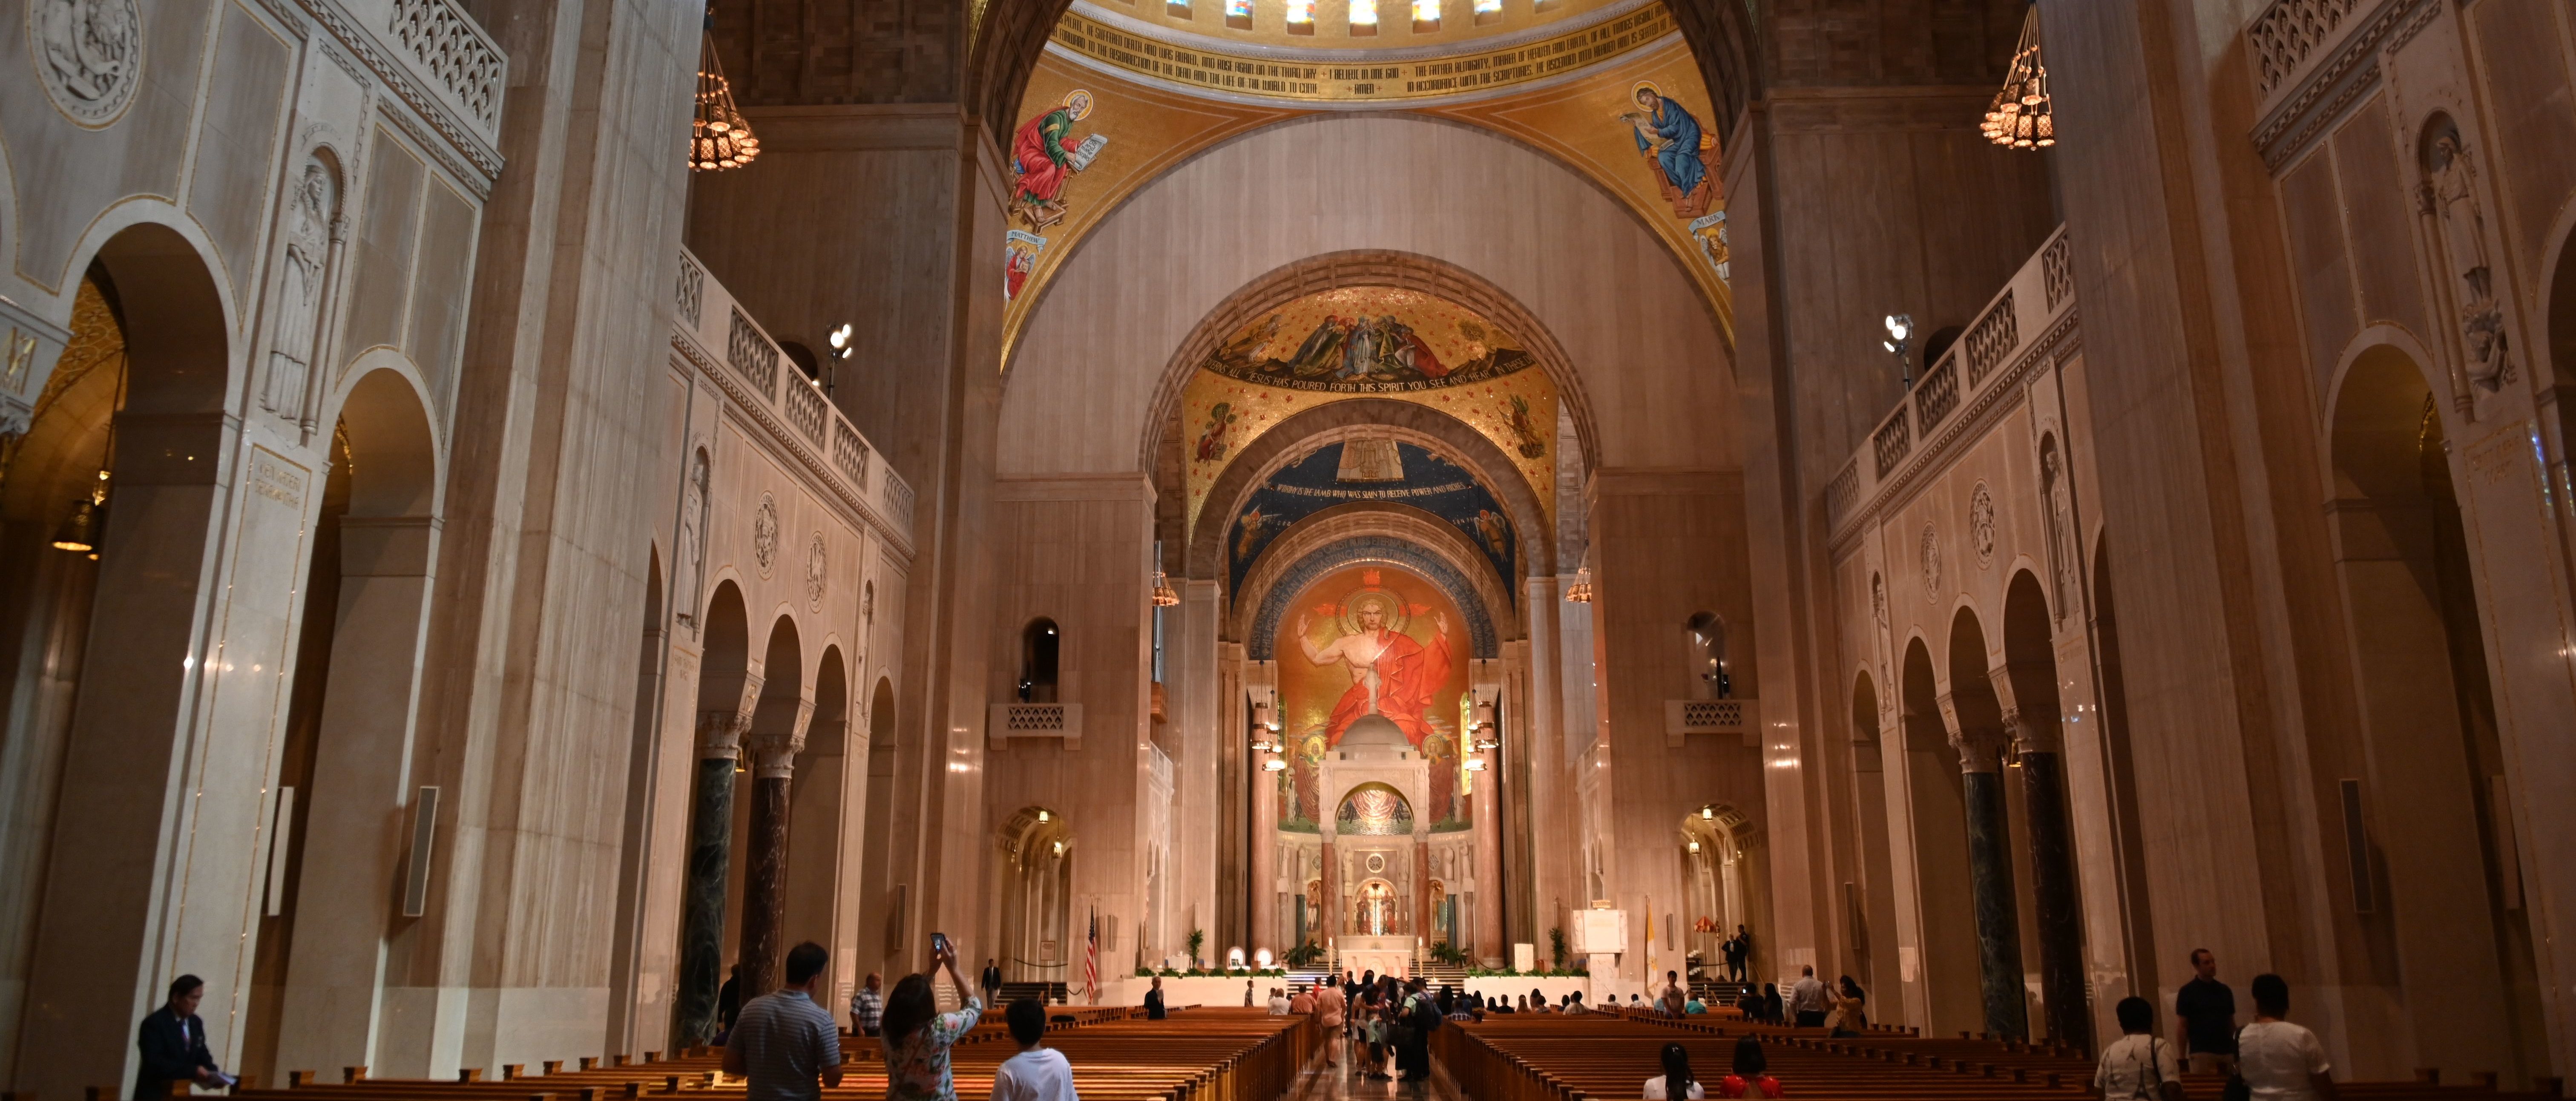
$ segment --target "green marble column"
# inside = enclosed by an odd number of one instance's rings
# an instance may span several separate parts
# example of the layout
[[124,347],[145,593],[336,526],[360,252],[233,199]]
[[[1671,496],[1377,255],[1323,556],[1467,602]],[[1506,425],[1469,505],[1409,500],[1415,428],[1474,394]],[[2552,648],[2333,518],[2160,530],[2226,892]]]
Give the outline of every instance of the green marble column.
[[2019,757],[2026,799],[2037,930],[2048,1033],[2053,1041],[2092,1050],[2092,1020],[2086,994],[2082,919],[2062,774],[2062,758],[2058,753],[2033,751]]
[[686,878],[682,888],[682,924],[678,982],[673,1011],[673,1043],[677,1048],[706,1042],[717,1030],[718,995],[724,979],[721,944],[723,935],[736,762],[730,755],[723,757],[703,757],[696,762]]
[[771,776],[765,767],[755,775],[751,791],[741,932],[738,957],[741,967],[740,994],[744,1002],[777,989],[784,946],[781,942],[788,838],[790,776]]
[[1960,746],[1972,896],[1978,937],[1986,1031],[2005,1038],[2027,1039],[2026,996],[2008,832],[2008,818],[1999,755],[1992,741],[1967,738]]

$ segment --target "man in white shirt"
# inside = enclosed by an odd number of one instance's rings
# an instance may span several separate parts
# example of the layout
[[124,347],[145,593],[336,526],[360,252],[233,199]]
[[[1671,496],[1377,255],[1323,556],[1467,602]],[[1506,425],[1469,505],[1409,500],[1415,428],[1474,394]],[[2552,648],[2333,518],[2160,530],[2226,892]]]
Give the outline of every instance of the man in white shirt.
[[1274,987],[1271,991],[1267,1004],[1270,1015],[1288,1015],[1291,1011],[1291,1000],[1281,988]]
[[2337,1101],[2338,1095],[2322,1045],[2310,1030],[2285,1020],[2289,1004],[2289,987],[2280,976],[2269,973],[2257,976],[2251,984],[2256,1020],[2238,1031],[2238,1071],[2248,1085],[2255,1101]]
[[1797,1027],[1810,1028],[1822,1027],[1827,1009],[1824,985],[1815,978],[1813,966],[1802,966],[1802,977],[1792,986],[1790,1008],[1794,1015],[1793,1022]]
[[2171,1045],[2151,1034],[2155,1007],[2143,998],[2129,996],[2117,1004],[2115,1012],[2125,1035],[2105,1048],[2099,1060],[2094,1085],[2098,1095],[2108,1101],[2161,1101],[2167,1091],[2168,1082],[2179,1096],[2183,1067]]
[[1059,1052],[1040,1045],[1047,1025],[1045,1008],[1037,1000],[1024,998],[1010,1003],[1005,1013],[1009,1031],[1020,1047],[1019,1053],[1004,1062],[995,1072],[991,1101],[1079,1101],[1068,1060]]

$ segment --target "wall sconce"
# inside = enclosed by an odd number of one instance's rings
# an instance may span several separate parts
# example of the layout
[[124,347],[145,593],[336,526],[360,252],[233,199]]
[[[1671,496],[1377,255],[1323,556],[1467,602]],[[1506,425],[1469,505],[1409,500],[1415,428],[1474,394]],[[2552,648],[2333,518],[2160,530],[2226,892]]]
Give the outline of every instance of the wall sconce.
[[1040,809],[1037,813],[1036,820],[1042,824],[1050,821],[1050,812],[1044,809]]

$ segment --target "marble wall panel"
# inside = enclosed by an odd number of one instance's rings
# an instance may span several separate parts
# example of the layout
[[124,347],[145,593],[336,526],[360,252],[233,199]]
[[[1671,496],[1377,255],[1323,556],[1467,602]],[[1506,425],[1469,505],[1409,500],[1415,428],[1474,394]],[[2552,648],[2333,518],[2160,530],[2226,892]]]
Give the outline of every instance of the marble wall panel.
[[2352,256],[2369,258],[2353,266],[2363,323],[2394,322],[2421,339],[2440,339],[2429,325],[2416,241],[2416,206],[2401,165],[2401,138],[2392,125],[2389,98],[2379,95],[2358,108],[2333,138],[2333,157],[2340,186],[2343,227]]
[[355,223],[350,252],[354,261],[342,346],[349,358],[376,346],[400,346],[411,269],[418,242],[418,209],[427,174],[419,157],[382,126],[372,134],[364,192],[357,200],[363,213]]
[[272,207],[264,200],[278,163],[277,146],[292,53],[287,42],[241,2],[223,3],[212,62],[221,77],[210,85],[197,136],[199,151],[190,179],[187,208],[205,227],[244,306],[255,299],[259,229]]
[[[206,0],[139,3],[141,53],[146,59],[129,102],[111,124],[93,130],[56,107],[33,66],[34,54],[21,48],[0,71],[0,134],[9,152],[17,224],[9,229],[15,248],[14,274],[44,291],[68,297],[79,272],[76,262],[83,236],[109,207],[129,196],[155,196],[176,203],[188,151],[194,147],[192,127],[217,16],[230,5]],[[0,10],[0,25],[25,28],[31,3],[19,0]]]

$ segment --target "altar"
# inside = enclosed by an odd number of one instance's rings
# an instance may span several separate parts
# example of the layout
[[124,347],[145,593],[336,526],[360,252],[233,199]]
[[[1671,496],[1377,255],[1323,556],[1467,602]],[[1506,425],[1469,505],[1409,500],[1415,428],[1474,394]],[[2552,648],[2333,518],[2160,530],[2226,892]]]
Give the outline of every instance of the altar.
[[1352,934],[1336,937],[1334,944],[1340,969],[1355,974],[1372,971],[1382,976],[1410,977],[1416,938],[1408,935],[1373,936]]

